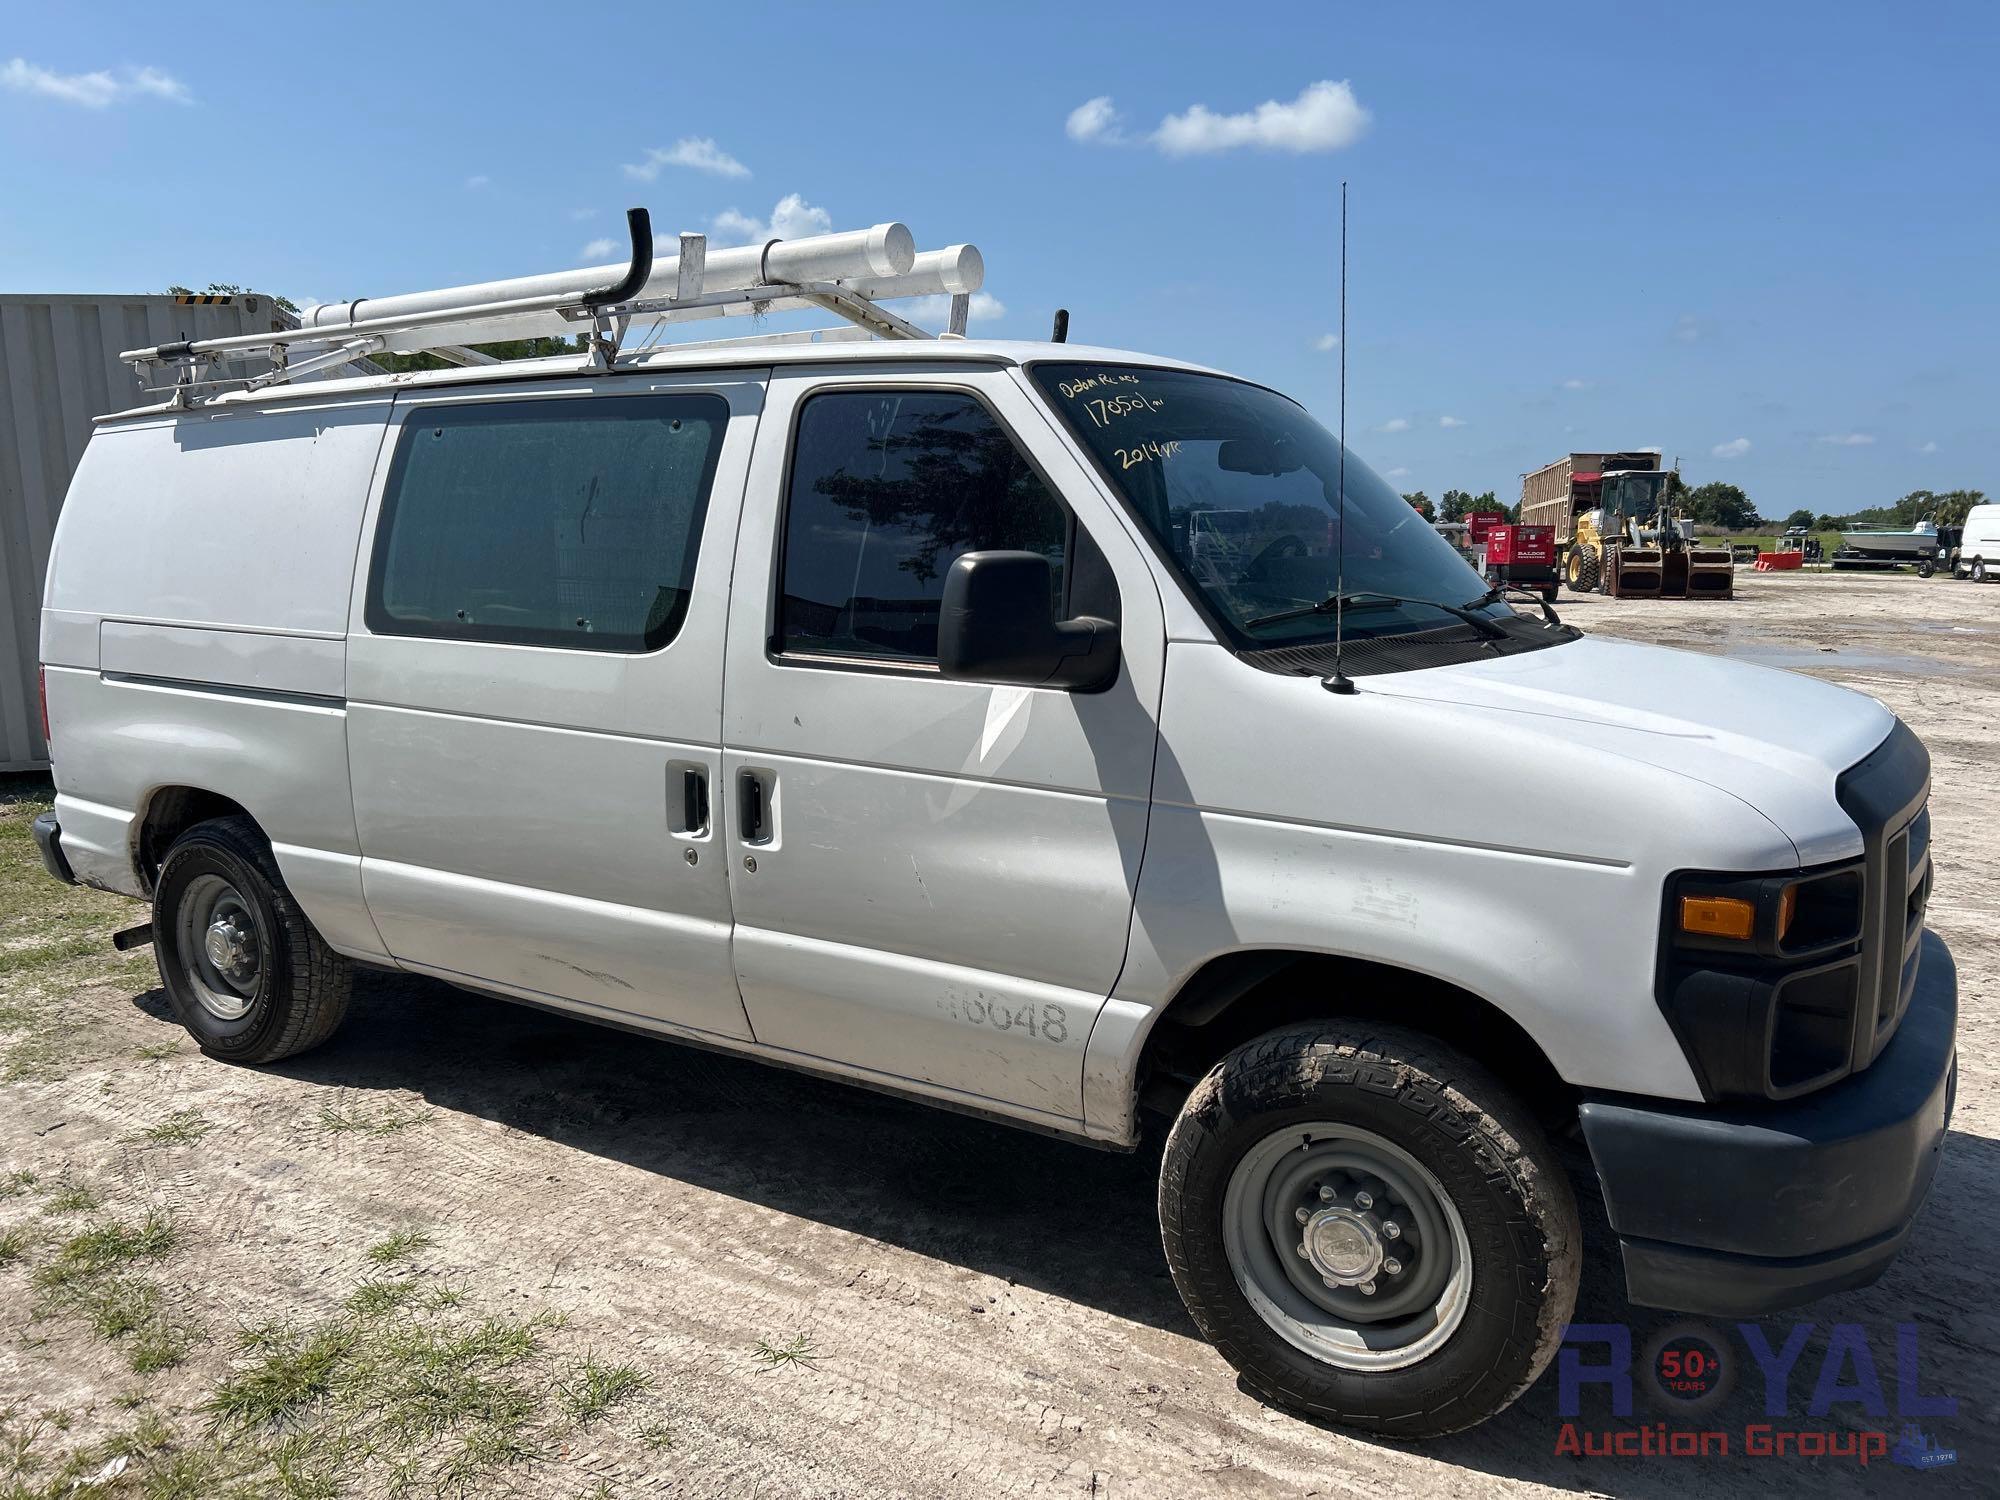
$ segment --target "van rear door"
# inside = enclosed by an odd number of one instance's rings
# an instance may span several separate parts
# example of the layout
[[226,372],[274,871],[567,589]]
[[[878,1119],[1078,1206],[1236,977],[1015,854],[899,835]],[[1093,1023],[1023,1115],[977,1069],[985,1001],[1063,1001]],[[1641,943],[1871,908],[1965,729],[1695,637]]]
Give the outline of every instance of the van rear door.
[[[1084,1044],[1123,964],[1149,807],[1165,630],[1157,589],[1135,542],[1045,418],[1003,368],[871,365],[778,372],[753,463],[735,575],[724,700],[726,793],[737,973],[760,1044],[1003,1113],[1073,1129],[1081,1116]],[[937,670],[936,640],[943,575],[960,553],[992,548],[1034,549],[1050,557],[1068,613],[1115,614],[1121,621],[1124,661],[1112,687],[1089,695],[944,679]]]
[[351,619],[347,688],[355,808],[367,902],[389,951],[405,965],[460,981],[735,1039],[749,1036],[731,965],[729,894],[716,832],[722,650],[732,546],[764,378],[755,370],[522,386],[461,387],[401,395],[384,451]]

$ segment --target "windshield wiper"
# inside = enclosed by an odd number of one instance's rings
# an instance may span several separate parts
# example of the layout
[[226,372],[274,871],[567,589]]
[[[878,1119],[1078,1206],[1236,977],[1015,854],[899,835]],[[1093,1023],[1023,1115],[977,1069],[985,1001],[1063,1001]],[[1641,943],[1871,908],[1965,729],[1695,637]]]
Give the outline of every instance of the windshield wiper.
[[1505,639],[1507,633],[1491,619],[1475,612],[1473,607],[1451,605],[1434,600],[1367,591],[1331,594],[1317,603],[1280,611],[1247,621],[1242,628],[1251,630],[1290,620],[1331,613],[1340,610],[1370,609],[1396,605],[1417,605],[1438,610],[1461,620],[1491,639]]
[[1517,595],[1532,600],[1540,610],[1546,625],[1552,628],[1562,628],[1562,622],[1546,598],[1535,591],[1498,584],[1478,599],[1468,602],[1465,608],[1474,609],[1486,607],[1511,595]]

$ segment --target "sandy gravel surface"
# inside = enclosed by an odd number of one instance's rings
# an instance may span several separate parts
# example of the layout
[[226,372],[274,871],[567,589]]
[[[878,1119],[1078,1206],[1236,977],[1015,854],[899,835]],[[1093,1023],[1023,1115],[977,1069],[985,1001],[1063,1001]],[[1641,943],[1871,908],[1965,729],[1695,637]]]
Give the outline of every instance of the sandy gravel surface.
[[[460,1433],[414,1437],[402,1483],[479,1494],[1365,1496],[1585,1493],[1687,1498],[1801,1492],[1993,1493],[2000,1454],[2000,1106],[1995,1093],[2000,953],[2000,589],[1938,581],[1743,576],[1735,603],[1650,605],[1564,598],[1563,612],[1592,631],[1774,661],[1874,694],[1912,723],[1933,751],[1938,878],[1932,921],[1954,947],[1961,974],[1961,1087],[1944,1165],[1913,1244],[1880,1285],[1802,1310],[1816,1326],[1798,1378],[1802,1403],[1831,1325],[1862,1324],[1885,1362],[1899,1321],[1918,1326],[1924,1389],[1956,1395],[1960,1414],[1930,1424],[1961,1460],[1933,1474],[1829,1460],[1615,1460],[1560,1457],[1554,1378],[1482,1430],[1419,1448],[1363,1440],[1262,1408],[1195,1334],[1168,1281],[1153,1220],[1154,1151],[1114,1156],[403,979],[368,977],[346,1028],[323,1050],[264,1071],[204,1059],[171,1022],[142,964],[101,960],[94,940],[137,913],[86,892],[36,917],[34,943],[77,940],[67,956],[0,973],[12,1029],[0,1046],[0,1231],[18,1231],[20,1252],[0,1268],[0,1428],[31,1435],[41,1483],[70,1465],[108,1476],[102,1493],[225,1493],[231,1464],[286,1430],[302,1434],[300,1473],[332,1422],[375,1432],[382,1407],[332,1388],[253,1439],[204,1408],[273,1346],[365,1318],[365,1285],[389,1284],[387,1327],[490,1318],[532,1330],[533,1353],[493,1368],[521,1388],[520,1452],[449,1474],[435,1462]],[[158,1294],[146,1324],[183,1343],[178,1364],[135,1374],[130,1333],[107,1339],[48,1299],[47,1264],[90,1222],[141,1223],[149,1212],[175,1227],[171,1247],[132,1263]],[[1602,1223],[1593,1230],[1580,1318],[1631,1321],[1641,1338],[1675,1320],[1627,1308]],[[331,1468],[332,1483],[371,1492],[397,1483],[393,1450]],[[598,1413],[582,1416],[586,1361],[639,1377]],[[1758,1420],[1754,1380],[1741,1384],[1715,1425]],[[1878,1426],[1849,1405],[1817,1427]],[[253,1488],[274,1493],[276,1468],[251,1466]]]

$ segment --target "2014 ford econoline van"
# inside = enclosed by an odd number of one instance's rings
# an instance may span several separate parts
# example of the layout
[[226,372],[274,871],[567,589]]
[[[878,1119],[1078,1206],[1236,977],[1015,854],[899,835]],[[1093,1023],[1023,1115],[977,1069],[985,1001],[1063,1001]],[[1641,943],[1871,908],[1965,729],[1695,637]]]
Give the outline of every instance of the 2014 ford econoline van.
[[1795,674],[1601,639],[1508,606],[1398,495],[1291,400],[1257,384],[1171,360],[1073,345],[913,339],[868,343],[753,343],[249,388],[101,421],[61,514],[41,625],[58,799],[36,831],[52,873],[149,901],[161,976],[177,1016],[212,1057],[260,1064],[326,1041],[342,1020],[355,967],[391,968],[1126,1149],[1154,1111],[1171,1120],[1158,1192],[1167,1263],[1195,1321],[1263,1397],[1390,1434],[1445,1433],[1501,1410],[1542,1371],[1575,1304],[1579,1211],[1554,1141],[1581,1141],[1639,1304],[1748,1315],[1873,1281],[1895,1257],[1929,1188],[1953,1097],[1956,984],[1951,955],[1923,923],[1931,881],[1928,755],[1876,701]]

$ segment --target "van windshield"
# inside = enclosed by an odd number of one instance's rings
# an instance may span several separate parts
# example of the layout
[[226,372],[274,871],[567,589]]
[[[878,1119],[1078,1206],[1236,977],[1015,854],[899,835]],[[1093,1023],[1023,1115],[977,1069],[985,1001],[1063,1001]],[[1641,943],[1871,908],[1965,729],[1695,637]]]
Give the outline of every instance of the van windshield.
[[[1323,602],[1338,591],[1462,606],[1481,598],[1487,586],[1459,554],[1400,494],[1350,453],[1346,456],[1345,557],[1340,557],[1341,449],[1337,439],[1288,397],[1227,377],[1136,366],[1036,362],[1029,372],[1214,621],[1240,649],[1332,640],[1333,612],[1271,618]],[[1421,602],[1391,603],[1378,597],[1345,620],[1349,638],[1434,630],[1451,620]],[[1512,612],[1494,602],[1479,609],[1500,618]]]

